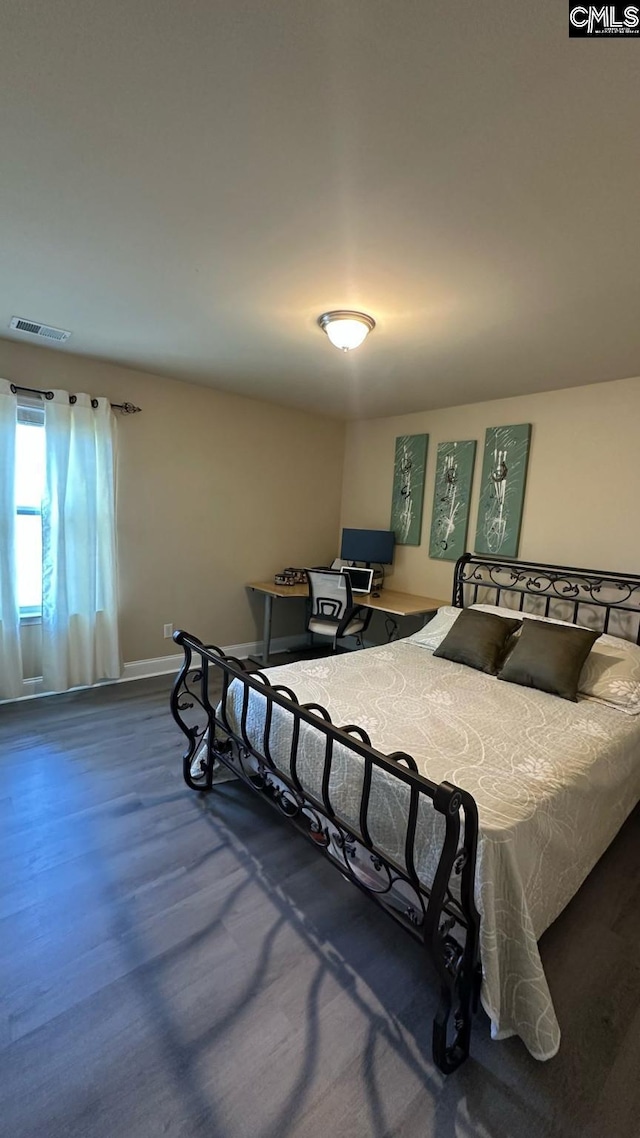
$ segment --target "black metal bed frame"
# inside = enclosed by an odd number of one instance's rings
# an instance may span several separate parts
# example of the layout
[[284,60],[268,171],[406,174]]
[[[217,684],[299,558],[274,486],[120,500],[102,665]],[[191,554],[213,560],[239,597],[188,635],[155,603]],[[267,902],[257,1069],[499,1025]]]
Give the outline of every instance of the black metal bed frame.
[[[466,553],[456,563],[453,588],[453,604],[460,608],[480,601],[500,605],[503,593],[517,595],[519,599],[516,611],[530,611],[545,617],[554,616],[574,624],[583,623],[606,634],[610,629],[612,616],[617,622],[614,635],[640,643],[640,575],[625,574],[498,558]],[[534,598],[528,609],[524,604],[527,597]]]
[[[385,755],[374,749],[366,731],[354,724],[335,726],[327,709],[317,704],[302,704],[292,690],[283,684],[271,684],[262,672],[181,630],[173,636],[185,653],[171,696],[171,712],[189,742],[183,756],[183,776],[190,789],[207,793],[213,789],[215,768],[221,763],[273,805],[337,867],[347,879],[378,904],[423,945],[440,983],[440,1003],[433,1023],[432,1048],[435,1065],[445,1074],[453,1072],[468,1056],[473,1012],[477,1009],[481,979],[479,947],[480,920],[474,898],[479,816],[473,796],[448,782],[437,784],[419,773],[414,759],[404,751]],[[561,617],[576,623],[583,618],[584,606],[595,609],[603,632],[609,628],[612,611],[636,617],[635,639],[640,644],[640,577],[464,554],[455,565],[453,602],[458,608],[482,600],[499,604],[504,593],[519,594],[519,611],[524,611],[526,597],[542,598],[542,615],[549,616],[553,605],[568,606],[570,613]],[[370,834],[369,807],[373,777],[399,780],[406,788],[408,808],[402,860],[377,847]],[[336,747],[344,748],[361,763],[362,779],[357,826],[343,817],[331,799],[331,772]],[[444,821],[444,833],[433,878],[427,886],[416,868],[416,830],[421,804],[427,802]],[[301,725],[313,728],[323,742],[324,753],[320,797],[310,792],[297,775]],[[290,753],[276,762],[271,748],[275,708],[291,718]],[[263,700],[264,724],[258,740],[248,729],[250,702]],[[226,707],[231,683],[242,686],[240,721],[232,724]],[[208,684],[213,673],[221,674],[223,692],[212,704]],[[194,759],[205,743],[207,756],[195,772]],[[190,724],[184,714],[198,708],[196,724]]]

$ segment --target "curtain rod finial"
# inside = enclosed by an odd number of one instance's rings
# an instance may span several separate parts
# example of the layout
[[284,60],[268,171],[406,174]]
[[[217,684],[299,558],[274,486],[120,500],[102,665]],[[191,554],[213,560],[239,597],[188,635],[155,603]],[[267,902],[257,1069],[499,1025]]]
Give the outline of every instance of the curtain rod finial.
[[129,402],[125,402],[121,404],[112,405],[119,409],[122,414],[133,414],[141,412],[141,408]]

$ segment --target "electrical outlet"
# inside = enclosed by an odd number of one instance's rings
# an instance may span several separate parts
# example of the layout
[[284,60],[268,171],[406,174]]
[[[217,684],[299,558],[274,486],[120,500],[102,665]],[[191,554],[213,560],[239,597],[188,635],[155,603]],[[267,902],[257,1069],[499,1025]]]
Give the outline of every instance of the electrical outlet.
[[173,623],[165,623],[164,626],[164,638],[171,638],[173,634]]

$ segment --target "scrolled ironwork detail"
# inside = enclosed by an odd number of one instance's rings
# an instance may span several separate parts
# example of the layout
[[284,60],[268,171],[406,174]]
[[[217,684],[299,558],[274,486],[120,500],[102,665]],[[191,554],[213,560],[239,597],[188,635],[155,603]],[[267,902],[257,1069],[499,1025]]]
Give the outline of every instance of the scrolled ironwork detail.
[[336,830],[334,837],[335,844],[343,851],[345,855],[353,859],[356,857],[356,840],[354,836],[346,831],[340,830]]
[[[458,607],[484,599],[492,599],[492,603],[502,604],[502,594],[519,596],[519,610],[549,617],[553,605],[552,614],[575,624],[585,623],[587,609],[592,615],[593,626],[606,633],[613,613],[618,614],[619,628],[615,632],[640,644],[640,576],[636,574],[622,574],[611,572],[515,561],[476,554],[466,554],[457,562],[454,574],[453,603]],[[524,603],[527,597],[535,598],[533,603],[536,607],[528,610]]]
[[309,819],[309,834],[312,840],[318,845],[328,849],[330,843],[330,836],[328,826],[322,822],[317,812],[312,810],[305,804],[304,811]]

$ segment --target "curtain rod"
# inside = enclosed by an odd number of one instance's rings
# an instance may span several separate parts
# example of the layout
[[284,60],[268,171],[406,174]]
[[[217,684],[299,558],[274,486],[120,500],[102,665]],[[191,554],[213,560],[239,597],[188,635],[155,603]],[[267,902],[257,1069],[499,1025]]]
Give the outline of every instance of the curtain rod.
[[[49,400],[54,399],[54,392],[50,390],[36,389],[11,383],[10,388],[13,394],[21,391],[40,395]],[[140,412],[141,408],[129,402],[111,404],[111,408],[120,410],[122,414],[134,414]],[[69,402],[74,405],[77,400],[77,396],[73,394],[69,394]],[[98,400],[91,398],[91,404],[94,409],[98,406]]]

